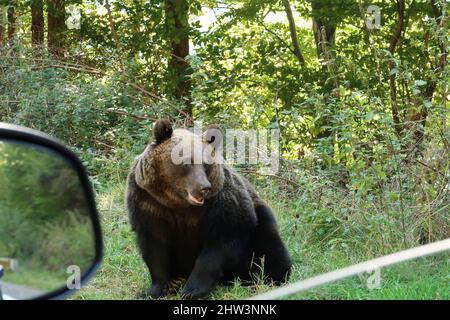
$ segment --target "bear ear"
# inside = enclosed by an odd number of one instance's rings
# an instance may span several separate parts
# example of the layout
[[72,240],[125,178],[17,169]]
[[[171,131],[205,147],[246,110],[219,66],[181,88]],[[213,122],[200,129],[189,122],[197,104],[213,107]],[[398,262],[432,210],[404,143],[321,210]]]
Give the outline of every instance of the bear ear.
[[210,144],[214,144],[216,146],[222,145],[221,144],[223,140],[223,131],[219,125],[215,124],[208,126],[203,135],[204,141]]
[[154,135],[156,143],[157,144],[159,144],[163,142],[171,137],[173,132],[172,126],[169,120],[165,119],[161,119],[156,122],[154,126]]

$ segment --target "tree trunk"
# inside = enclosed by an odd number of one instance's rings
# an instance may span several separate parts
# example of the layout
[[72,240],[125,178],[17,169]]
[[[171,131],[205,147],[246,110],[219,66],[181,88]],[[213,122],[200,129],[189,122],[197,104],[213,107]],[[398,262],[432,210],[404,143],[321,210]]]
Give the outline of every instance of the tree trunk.
[[31,30],[32,32],[32,43],[33,47],[41,47],[44,42],[44,25],[43,4],[43,0],[33,0],[31,4],[32,22]]
[[[391,71],[395,66],[393,61],[393,57],[396,48],[401,38],[402,33],[404,26],[405,4],[405,0],[397,0],[397,10],[398,20],[390,40],[389,51],[392,56],[392,60],[388,63]],[[403,130],[399,114],[399,109],[397,101],[396,73],[392,73],[389,78],[390,92],[391,105],[393,122],[394,122],[394,127],[398,136],[401,136],[402,130]]]
[[0,46],[3,46],[5,43],[6,38],[6,34],[7,28],[6,30],[7,22],[7,7],[5,6],[0,6]]
[[289,0],[283,0],[283,2],[287,16],[289,24],[290,32],[294,50],[294,54],[297,58],[299,62],[302,66],[305,64],[305,60],[301,51],[300,47],[294,19],[291,7]]
[[5,33],[6,27],[5,29],[4,25],[0,24],[0,46],[3,46],[4,44],[5,37]]
[[336,27],[337,24],[336,17],[329,13],[331,10],[327,1],[319,0],[313,0],[311,6],[312,6],[313,26],[313,30],[317,53],[318,58],[322,60],[322,88],[325,94],[329,94],[331,92],[338,94],[337,86],[338,85],[335,73],[335,55],[334,51]]
[[192,115],[191,94],[191,82],[190,78],[192,71],[188,62],[185,58],[189,55],[189,5],[187,0],[165,0],[166,25],[170,39],[171,51],[171,55],[168,67],[168,73],[173,82],[172,92],[174,97],[184,101],[186,105],[185,111],[190,115]]
[[109,24],[112,37],[113,38],[116,49],[120,50],[121,49],[121,45],[119,37],[117,33],[112,13],[110,4],[108,0],[105,0],[105,7],[107,11],[108,19]]
[[335,43],[336,23],[335,18],[337,17],[327,16],[328,4],[320,0],[313,0],[312,3],[313,29],[317,52],[317,56],[320,58],[325,59],[328,52],[331,53]]
[[327,1],[321,0],[313,0],[311,4],[313,21],[313,30],[317,53],[318,58],[322,60],[322,86],[323,92],[327,95],[332,92],[336,97],[339,92],[335,69],[336,69],[335,62],[335,54],[334,50],[335,44],[335,37],[337,22],[337,18],[333,12],[334,12]]
[[65,0],[47,0],[48,14],[48,48],[51,53],[57,56],[64,56],[65,44]]
[[13,5],[12,5],[8,7],[7,17],[8,15],[8,40],[11,44],[12,43],[16,35],[16,13],[15,9]]
[[[317,53],[317,57],[322,60],[321,84],[325,99],[325,104],[330,106],[332,98],[339,98],[339,89],[335,69],[335,55],[334,51],[335,41],[335,37],[337,22],[337,17],[332,13],[333,11],[330,5],[335,5],[323,0],[313,0],[311,3],[313,26],[313,30]],[[322,128],[318,134],[316,139],[328,139],[331,149],[328,155],[332,157],[334,153],[333,140],[333,131],[330,127],[332,126],[332,116],[333,110],[331,110],[329,115],[323,117],[319,124]]]

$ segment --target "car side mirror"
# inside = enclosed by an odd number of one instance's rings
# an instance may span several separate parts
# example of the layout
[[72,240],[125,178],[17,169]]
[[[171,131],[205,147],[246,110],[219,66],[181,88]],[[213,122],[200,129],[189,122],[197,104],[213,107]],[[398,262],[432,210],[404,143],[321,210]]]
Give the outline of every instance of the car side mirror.
[[86,172],[81,162],[73,152],[59,142],[40,132],[26,128],[0,123],[0,299],[60,299],[78,289],[91,278],[101,263],[102,255],[102,239],[99,219],[91,186]]

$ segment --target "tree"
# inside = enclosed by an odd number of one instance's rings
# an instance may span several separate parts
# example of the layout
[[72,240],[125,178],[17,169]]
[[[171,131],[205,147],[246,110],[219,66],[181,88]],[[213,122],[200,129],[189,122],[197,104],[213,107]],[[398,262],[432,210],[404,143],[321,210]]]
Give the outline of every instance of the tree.
[[32,45],[38,47],[43,45],[44,41],[44,25],[43,4],[43,0],[33,0],[31,4],[32,26],[31,24],[32,38]]
[[283,0],[283,2],[289,23],[289,27],[294,49],[294,53],[298,60],[301,65],[305,65],[305,60],[301,51],[299,43],[298,37],[291,7],[289,0]]
[[4,26],[0,24],[0,46],[2,46],[4,41],[4,38],[5,30]]
[[7,11],[8,23],[8,41],[11,43],[14,39],[16,35],[16,19],[17,21],[15,6],[14,8],[15,3],[13,3],[13,4],[9,6]]
[[7,12],[3,12],[7,9],[4,7],[0,6],[0,45],[1,47],[4,43],[5,35],[6,27],[5,29],[6,22],[4,18],[6,16],[5,13]]
[[187,0],[165,0],[165,19],[166,25],[170,39],[171,55],[169,59],[168,72],[173,81],[173,95],[175,98],[183,100],[187,106],[185,111],[189,114],[192,114],[191,97],[191,82],[190,77],[192,73],[189,62],[185,59],[189,54],[189,4]]
[[[398,44],[401,39],[404,27],[405,5],[405,0],[397,0],[397,11],[398,19],[392,35],[390,40],[389,49],[388,49],[391,55],[394,55],[396,49]],[[391,73],[389,78],[391,102],[392,114],[394,126],[399,137],[402,131],[401,126],[397,101],[397,94],[396,77],[395,73]],[[392,59],[390,62],[390,70],[394,69],[395,65]]]
[[[329,93],[333,92],[336,97],[339,93],[336,75],[335,54],[334,50],[335,44],[335,37],[337,22],[336,9],[336,5],[322,0],[313,0],[311,3],[311,10],[312,14],[314,38],[316,46],[317,56],[321,61],[322,67],[322,72],[320,77],[322,82],[321,86],[326,98],[324,107],[330,108],[330,112],[324,114],[321,123],[322,130],[317,135],[317,139],[331,139],[333,135],[332,124],[332,113]],[[328,154],[331,155],[334,153],[334,148],[330,148]]]
[[65,0],[47,0],[48,16],[48,48],[51,53],[57,56],[63,56],[65,48],[65,29],[66,31],[65,22]]
[[[313,0],[311,3],[314,36],[318,58],[323,60],[322,66],[323,64],[324,77],[332,78],[334,87],[336,87],[336,80],[333,75],[335,52],[334,54],[336,28],[337,24],[336,7],[331,4],[327,1],[319,0]],[[331,87],[326,85],[325,84],[326,91],[330,91]]]

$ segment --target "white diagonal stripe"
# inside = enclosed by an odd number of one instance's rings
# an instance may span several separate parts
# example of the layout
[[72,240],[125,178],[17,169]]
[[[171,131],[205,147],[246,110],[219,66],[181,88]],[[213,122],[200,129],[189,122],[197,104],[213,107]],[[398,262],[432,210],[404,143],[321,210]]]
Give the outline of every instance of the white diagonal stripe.
[[329,283],[366,272],[396,264],[410,260],[450,250],[450,238],[448,239],[417,247],[405,250],[370,260],[357,264],[320,275],[293,283],[257,296],[250,298],[252,300],[271,300],[290,295],[316,287],[325,284]]

